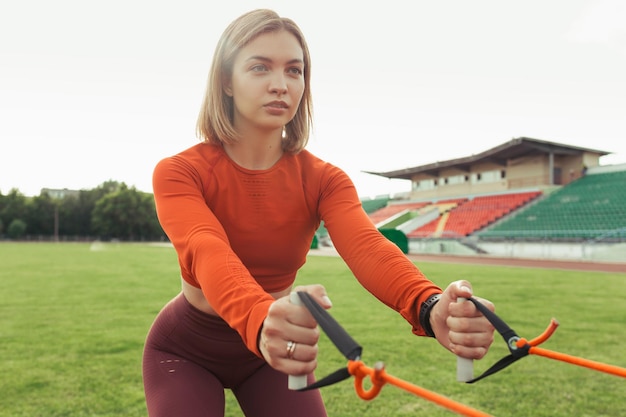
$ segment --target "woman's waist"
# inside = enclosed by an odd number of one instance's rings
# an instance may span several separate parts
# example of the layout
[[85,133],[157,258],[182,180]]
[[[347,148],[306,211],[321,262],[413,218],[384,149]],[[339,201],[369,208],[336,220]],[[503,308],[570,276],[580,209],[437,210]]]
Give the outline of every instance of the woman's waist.
[[[184,279],[182,279],[182,292],[187,301],[196,309],[204,313],[214,316],[219,317],[219,315],[214,308],[213,308],[205,297],[201,289],[190,284]],[[283,290],[269,293],[274,299],[280,298],[289,294],[291,290],[291,285]]]

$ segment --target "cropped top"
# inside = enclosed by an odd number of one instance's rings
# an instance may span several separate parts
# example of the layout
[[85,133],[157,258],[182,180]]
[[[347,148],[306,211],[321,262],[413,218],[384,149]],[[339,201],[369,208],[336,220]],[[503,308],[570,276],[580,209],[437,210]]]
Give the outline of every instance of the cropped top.
[[218,315],[240,334],[248,349],[258,355],[257,338],[273,298],[269,293],[286,289],[293,284],[298,270],[304,265],[314,235],[323,220],[335,248],[361,284],[378,299],[401,314],[411,324],[414,334],[425,335],[419,324],[418,312],[420,304],[441,289],[426,278],[398,247],[379,232],[364,211],[352,181],[341,169],[318,158],[306,150],[293,154],[285,153],[275,165],[265,170],[249,170],[237,165],[220,146],[204,143],[199,143],[175,155],[163,159],[156,165],[153,176],[153,188],[157,213],[161,225],[176,250],[182,278],[191,285],[199,288]]

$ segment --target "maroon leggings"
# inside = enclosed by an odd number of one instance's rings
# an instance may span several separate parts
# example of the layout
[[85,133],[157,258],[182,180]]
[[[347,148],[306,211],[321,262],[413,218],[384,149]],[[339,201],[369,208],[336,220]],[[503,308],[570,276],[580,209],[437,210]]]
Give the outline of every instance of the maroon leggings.
[[[156,318],[147,337],[143,359],[143,377],[148,413],[150,417],[178,416],[193,417],[223,417],[225,410],[224,389],[231,389],[245,415],[249,417],[294,417],[322,417],[327,415],[318,389],[304,392],[292,391],[287,388],[287,375],[277,371],[247,349],[238,333],[231,328],[221,319],[196,309],[180,294],[166,305]],[[313,374],[308,379],[313,381]]]

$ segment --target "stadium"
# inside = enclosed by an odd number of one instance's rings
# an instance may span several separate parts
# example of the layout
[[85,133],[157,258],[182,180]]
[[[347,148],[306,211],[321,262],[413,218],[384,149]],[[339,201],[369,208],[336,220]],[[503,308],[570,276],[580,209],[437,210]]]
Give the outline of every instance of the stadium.
[[[621,337],[624,325],[624,251],[626,243],[626,166],[600,166],[599,160],[606,152],[520,137],[475,156],[373,175],[409,179],[412,187],[406,194],[362,200],[362,206],[384,235],[398,244],[429,278],[442,288],[460,277],[469,280],[478,294],[497,303],[499,314],[522,335],[537,335],[550,317],[557,317],[562,327],[547,348],[608,364],[624,365]],[[162,305],[180,290],[176,253],[171,245],[146,240],[84,241],[65,244],[38,238],[31,242],[8,240],[2,242],[3,279],[6,296],[3,351],[9,376],[0,382],[4,397],[0,417],[53,416],[146,416],[140,359],[147,331]],[[403,319],[367,294],[341,259],[335,256],[312,256],[298,273],[297,285],[319,283],[333,293],[333,315],[367,350],[366,363],[384,362],[392,375],[494,416],[516,415],[546,417],[581,415],[608,416],[623,415],[623,384],[610,375],[546,359],[529,358],[476,385],[460,384],[454,378],[456,358],[426,338],[415,339]],[[353,393],[352,383],[340,383],[323,389],[330,416],[352,416],[451,415],[448,411],[399,389],[386,388],[378,401],[363,401]],[[110,183],[108,187],[78,192],[78,199],[66,191],[44,193],[30,202],[59,199],[61,216],[65,204],[92,195],[113,202],[123,202],[126,197],[140,195],[142,203],[152,202],[152,196]],[[328,338],[320,339],[319,376],[330,373],[343,363]],[[313,243],[312,255],[336,255],[323,226]],[[476,363],[476,376],[504,354],[505,345],[497,342],[486,361]],[[226,392],[226,417],[243,416],[232,393]],[[73,216],[59,225],[80,225],[79,216],[68,210]]]
[[[401,195],[385,196],[362,200],[363,207],[379,230],[408,254],[439,254],[468,256],[546,259],[567,259],[604,262],[623,262],[626,246],[626,164],[600,166],[600,158],[611,152],[524,137],[519,137],[475,155],[387,172],[365,172],[391,179],[405,179],[411,182],[410,191]],[[333,247],[322,224],[313,243],[314,248]]]

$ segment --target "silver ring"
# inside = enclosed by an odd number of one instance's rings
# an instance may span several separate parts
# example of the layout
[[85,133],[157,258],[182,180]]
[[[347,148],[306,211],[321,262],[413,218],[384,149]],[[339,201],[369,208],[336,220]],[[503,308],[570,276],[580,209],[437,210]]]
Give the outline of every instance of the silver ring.
[[296,347],[297,343],[292,341],[288,341],[287,344],[287,358],[289,359],[293,359],[293,357]]

